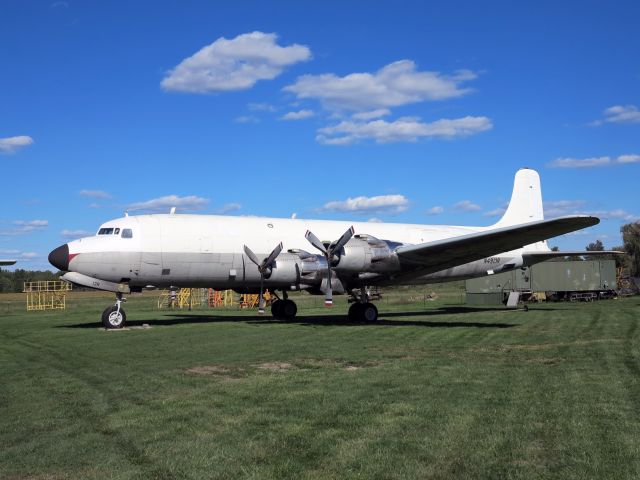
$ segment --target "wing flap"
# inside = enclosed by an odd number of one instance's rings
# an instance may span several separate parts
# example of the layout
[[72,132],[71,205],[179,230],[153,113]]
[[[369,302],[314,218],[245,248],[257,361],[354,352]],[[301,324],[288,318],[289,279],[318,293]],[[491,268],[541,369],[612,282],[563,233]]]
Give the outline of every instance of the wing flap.
[[480,232],[442,240],[415,245],[399,247],[396,252],[404,268],[408,270],[420,270],[421,274],[428,274],[481,259],[490,256],[524,247],[524,246],[594,225],[599,223],[599,218],[588,216],[569,216],[548,220],[542,220],[518,225],[487,230]]

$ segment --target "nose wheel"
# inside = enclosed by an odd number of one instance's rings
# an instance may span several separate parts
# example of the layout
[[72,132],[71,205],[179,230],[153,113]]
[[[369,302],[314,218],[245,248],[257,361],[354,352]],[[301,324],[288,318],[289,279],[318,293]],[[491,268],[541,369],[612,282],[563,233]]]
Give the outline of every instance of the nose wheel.
[[101,318],[104,328],[109,329],[116,329],[123,328],[126,324],[126,314],[123,308],[121,308],[121,304],[126,301],[123,297],[122,293],[116,293],[116,304],[109,307],[104,310]]

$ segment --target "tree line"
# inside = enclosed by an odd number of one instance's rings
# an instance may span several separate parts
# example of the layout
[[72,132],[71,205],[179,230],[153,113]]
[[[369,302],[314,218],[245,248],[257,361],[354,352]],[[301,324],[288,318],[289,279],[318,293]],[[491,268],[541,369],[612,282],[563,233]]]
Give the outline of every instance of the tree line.
[[43,271],[32,271],[21,269],[16,269],[15,271],[11,271],[0,269],[0,293],[9,293],[22,292],[24,287],[24,282],[60,280],[59,279],[61,272],[55,273],[47,270]]
[[[622,235],[623,245],[611,248],[612,250],[623,251],[625,255],[619,255],[615,258],[617,266],[623,267],[630,276],[636,277],[640,276],[640,221],[623,225],[620,230]],[[14,272],[0,269],[0,293],[21,292],[23,291],[24,282],[59,280],[61,272],[54,273],[49,271],[31,271],[17,268]],[[586,251],[602,251],[606,250],[602,241],[597,240],[586,246]],[[557,251],[557,246],[552,248]]]

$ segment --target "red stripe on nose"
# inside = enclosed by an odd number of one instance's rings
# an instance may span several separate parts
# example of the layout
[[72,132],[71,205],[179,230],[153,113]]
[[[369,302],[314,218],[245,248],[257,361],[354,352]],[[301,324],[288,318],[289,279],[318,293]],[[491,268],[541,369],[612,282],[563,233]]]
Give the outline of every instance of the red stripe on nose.
[[69,254],[68,257],[68,262],[70,263],[72,259],[76,257],[76,256],[80,254],[76,253],[74,254]]

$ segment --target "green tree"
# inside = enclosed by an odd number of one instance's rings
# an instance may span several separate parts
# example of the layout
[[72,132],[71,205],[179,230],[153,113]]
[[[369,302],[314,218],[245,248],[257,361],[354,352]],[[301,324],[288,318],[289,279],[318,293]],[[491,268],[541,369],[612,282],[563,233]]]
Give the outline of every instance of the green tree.
[[624,244],[624,249],[628,257],[628,272],[632,277],[640,276],[640,221],[631,223],[621,226],[621,232]]
[[603,251],[605,250],[603,242],[601,240],[597,240],[594,242],[590,243],[586,246],[586,250],[589,251]]

